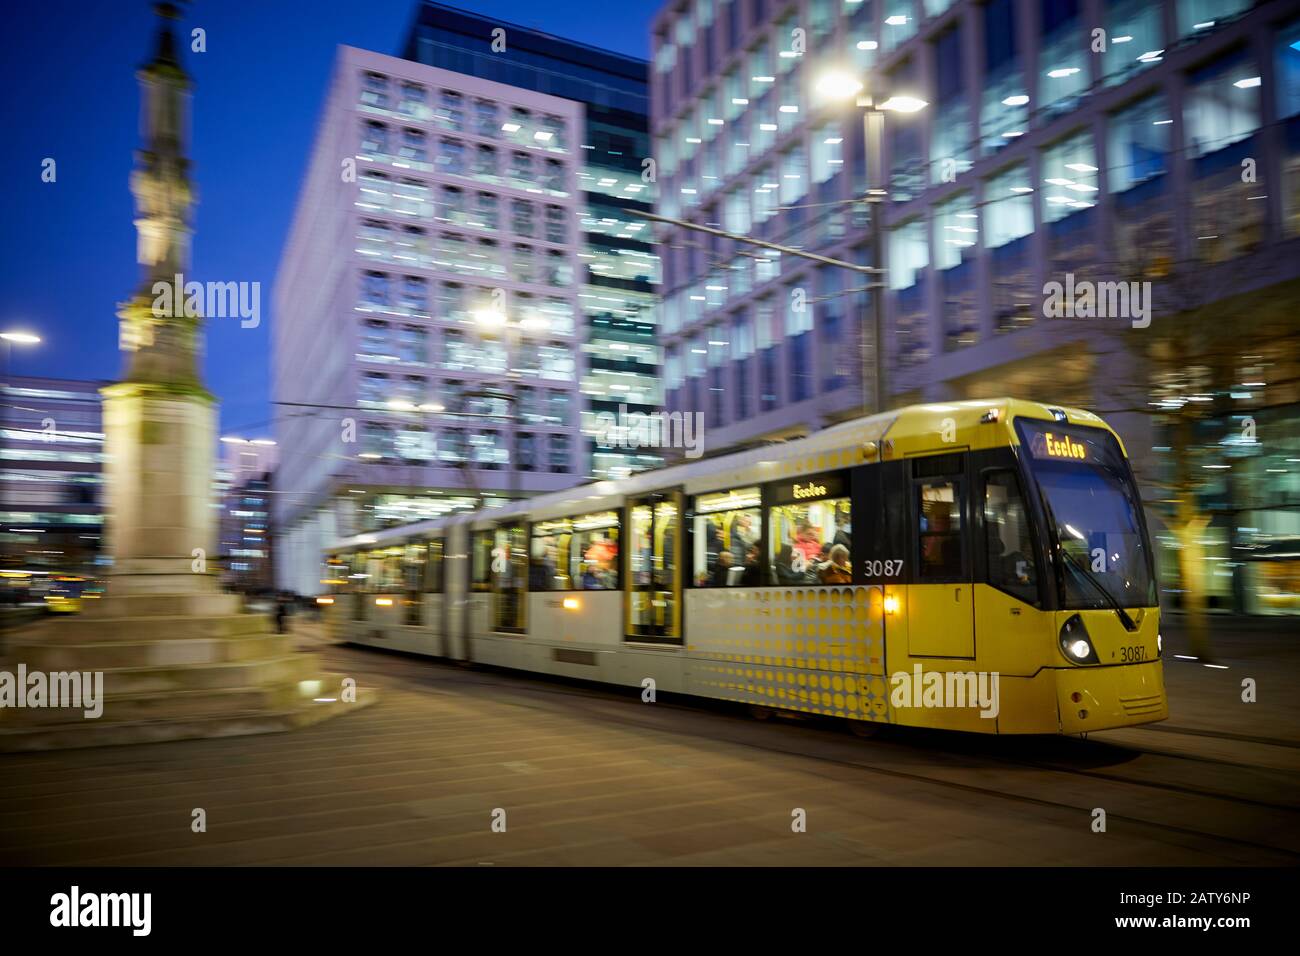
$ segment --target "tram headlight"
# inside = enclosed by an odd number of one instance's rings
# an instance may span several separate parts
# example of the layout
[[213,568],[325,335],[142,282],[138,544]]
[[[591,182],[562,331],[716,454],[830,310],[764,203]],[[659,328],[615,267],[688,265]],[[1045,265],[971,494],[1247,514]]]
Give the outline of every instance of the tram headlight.
[[1095,650],[1092,644],[1081,617],[1075,613],[1063,624],[1059,636],[1059,644],[1064,656],[1073,663],[1100,663]]
[[1157,651],[1158,655],[1162,653],[1163,647],[1162,636],[1159,632],[1157,635]]

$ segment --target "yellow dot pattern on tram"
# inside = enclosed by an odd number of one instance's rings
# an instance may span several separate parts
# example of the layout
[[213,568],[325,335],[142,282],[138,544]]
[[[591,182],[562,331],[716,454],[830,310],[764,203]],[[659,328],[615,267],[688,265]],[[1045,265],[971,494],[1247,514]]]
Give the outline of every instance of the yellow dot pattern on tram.
[[752,590],[699,589],[689,593],[687,649],[689,684],[701,695],[790,710],[886,722],[890,720],[882,627],[882,594],[878,587],[807,587]]

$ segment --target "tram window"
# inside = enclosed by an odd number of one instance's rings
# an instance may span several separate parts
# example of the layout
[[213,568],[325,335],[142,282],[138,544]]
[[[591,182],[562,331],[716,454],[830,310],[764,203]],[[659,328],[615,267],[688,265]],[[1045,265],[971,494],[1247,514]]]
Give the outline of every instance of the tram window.
[[696,587],[757,586],[761,584],[761,496],[759,487],[751,487],[701,495],[695,499],[693,550]]
[[402,569],[404,578],[403,615],[403,624],[420,626],[423,622],[423,599],[422,586],[424,578],[427,549],[424,543],[411,543],[406,546]]
[[525,612],[524,594],[528,570],[528,564],[525,543],[525,531],[521,525],[496,529],[491,554],[492,589],[495,595],[493,620],[495,630],[517,632],[524,630]]
[[769,513],[769,550],[771,562],[770,581],[777,585],[843,585],[852,583],[851,503],[848,497],[773,506]]
[[327,586],[330,594],[338,594],[355,587],[356,582],[348,578],[351,573],[351,555],[340,555],[336,554],[328,557],[325,563],[324,572],[321,583]]
[[618,566],[620,533],[618,512],[609,511],[591,514],[572,519],[559,519],[540,522],[533,525],[528,589],[537,591],[556,590],[617,590],[619,586]]
[[403,569],[404,547],[397,546],[370,552],[368,590],[381,591],[394,591],[401,590],[403,586]]
[[489,531],[475,531],[473,535],[471,550],[471,588],[475,591],[489,591],[492,585],[491,576],[493,541],[493,533]]
[[648,503],[637,504],[629,509],[629,567],[631,578],[629,601],[629,633],[634,636],[677,639],[678,635],[675,604],[676,540],[678,532],[678,508],[673,500],[658,500],[652,505]]
[[964,566],[962,548],[962,498],[959,483],[951,480],[924,481],[917,485],[919,545],[919,576],[921,580],[949,581],[962,579]]
[[427,593],[441,593],[443,589],[443,567],[444,541],[438,537],[428,542],[427,561],[425,568],[424,589]]
[[426,546],[422,543],[411,543],[406,546],[402,566],[404,582],[403,589],[412,592],[418,592],[422,590],[426,552]]
[[984,515],[988,568],[988,583],[1028,603],[1038,604],[1038,587],[1034,544],[1025,504],[1016,475],[1010,469],[987,473],[984,482]]
[[368,552],[357,551],[348,555],[346,559],[348,563],[347,573],[349,590],[360,594],[370,590],[368,571]]

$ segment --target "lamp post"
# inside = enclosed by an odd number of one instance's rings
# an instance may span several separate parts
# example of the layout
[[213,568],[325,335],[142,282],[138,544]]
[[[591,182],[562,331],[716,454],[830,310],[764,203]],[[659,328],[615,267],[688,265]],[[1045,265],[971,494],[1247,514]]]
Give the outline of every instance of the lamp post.
[[[867,86],[850,74],[831,70],[817,81],[816,90],[828,99],[843,101],[854,98],[857,106],[863,110],[864,169],[868,201],[880,208],[871,209],[870,236],[873,257],[880,276],[879,287],[873,290],[874,362],[874,405],[877,412],[883,411],[888,397],[886,382],[887,365],[884,342],[885,321],[884,294],[886,270],[883,262],[885,249],[881,209],[888,194],[887,181],[884,168],[884,121],[886,112],[915,113],[925,108],[929,103],[911,95],[893,95],[881,99]],[[864,378],[867,371],[864,360]]]

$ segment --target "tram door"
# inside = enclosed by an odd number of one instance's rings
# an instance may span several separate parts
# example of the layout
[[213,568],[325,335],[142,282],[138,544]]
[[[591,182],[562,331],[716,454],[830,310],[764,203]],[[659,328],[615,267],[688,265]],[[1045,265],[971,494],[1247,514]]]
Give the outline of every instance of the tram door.
[[628,640],[678,644],[681,640],[681,500],[680,492],[663,492],[628,501],[629,545],[626,549],[625,579],[629,582],[625,590],[625,635]]
[[968,487],[965,476],[965,454],[954,454],[912,460],[911,502],[912,564],[915,571],[908,589],[908,643],[911,656],[947,658],[973,658],[975,654],[974,608],[971,558],[968,528]]

